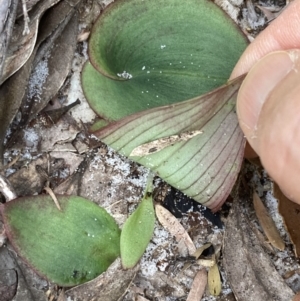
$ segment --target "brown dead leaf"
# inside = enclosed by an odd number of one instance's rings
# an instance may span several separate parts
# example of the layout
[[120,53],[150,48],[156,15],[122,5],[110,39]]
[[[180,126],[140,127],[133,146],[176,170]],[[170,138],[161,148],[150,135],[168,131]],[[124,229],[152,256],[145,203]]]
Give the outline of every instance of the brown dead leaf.
[[[24,126],[31,120],[43,109],[59,90],[70,70],[71,65],[75,50],[78,24],[78,16],[75,14],[65,28],[59,37],[55,41],[50,51],[33,72],[29,80],[29,86],[26,99],[25,104],[22,108],[22,119],[21,123]],[[43,75],[45,76],[44,81],[40,82],[37,78],[41,78]]]
[[191,255],[197,259],[202,255],[203,251],[210,247],[212,245],[211,243],[207,243],[202,246],[198,248],[197,249],[195,253]]
[[186,300],[187,301],[200,301],[205,291],[205,289],[207,282],[207,272],[205,269],[201,269],[196,275],[193,281],[191,289]]
[[293,292],[278,273],[270,259],[268,254],[266,254],[255,234],[249,226],[249,222],[245,212],[253,210],[250,206],[250,195],[241,195],[234,198],[232,209],[227,220],[226,229],[224,237],[223,256],[223,263],[227,276],[228,281],[238,301],[244,301],[273,300],[280,301],[284,301],[291,300],[294,294]]
[[222,284],[219,270],[217,263],[216,263],[209,269],[208,276],[208,288],[211,295],[216,296],[220,295],[221,291]]
[[[7,130],[13,119],[16,115],[20,107],[23,107],[20,126],[26,125],[31,115],[32,108],[27,101],[27,97],[24,97],[32,68],[33,64],[37,61],[36,55],[39,56],[53,46],[54,38],[57,38],[64,28],[75,11],[76,4],[81,0],[72,0],[72,3],[65,1],[54,7],[47,13],[47,17],[41,21],[41,27],[36,45],[31,55],[22,68],[4,82],[0,89],[0,120],[1,124],[0,135],[0,157],[2,157],[3,149],[3,141]],[[62,62],[55,57],[57,63],[51,64],[50,68],[52,73],[56,72],[56,76],[49,78],[52,80],[51,85],[48,85],[46,90],[42,96],[47,98],[45,102],[49,101],[51,97],[55,94],[61,85],[61,80],[57,81],[57,77],[66,77],[65,73],[69,71],[72,57],[63,65],[66,69],[62,71],[58,67],[58,70],[55,64]],[[43,41],[43,49],[41,50],[38,48]],[[61,18],[59,19],[52,17],[53,15]],[[77,31],[77,27],[74,27],[73,31]],[[71,35],[70,39],[77,39]],[[71,42],[68,37],[67,42]],[[61,58],[66,59],[64,55]],[[70,49],[69,45],[66,49]],[[64,13],[64,18],[61,17]],[[45,41],[47,38],[47,44]]]
[[[40,0],[26,0],[26,7],[28,12],[32,9],[37,2],[42,1]],[[23,16],[23,14],[22,1],[19,1],[17,9],[17,17]]]
[[13,32],[11,41],[8,47],[5,62],[3,69],[3,73],[0,79],[0,84],[2,84],[7,78],[13,74],[23,66],[30,56],[33,51],[36,42],[39,22],[41,17],[45,11],[60,0],[44,0],[36,4],[33,9],[29,14],[30,21],[29,26],[30,31],[28,35],[23,35],[24,23],[23,19],[18,23],[16,23]]
[[300,255],[300,231],[299,233],[300,225],[300,205],[289,200],[282,192],[278,185],[274,183],[273,191],[274,197],[278,199],[279,203],[278,208],[279,212],[283,219],[285,227],[289,234],[292,242],[294,246],[294,251],[296,256],[299,257]]
[[1,1],[0,6],[1,6],[0,13],[0,78],[1,78],[6,56],[7,48],[10,41],[16,16],[16,15],[18,0],[13,0],[11,1]]
[[[184,253],[188,252],[188,254],[192,256],[196,251],[195,245],[194,244],[187,232],[177,219],[166,209],[162,206],[160,205],[156,205],[155,207],[156,215],[159,221],[165,229],[171,233],[175,238],[179,245],[182,242],[185,248]],[[186,256],[186,254],[181,254],[182,256]]]
[[0,121],[1,125],[0,132],[0,159],[3,155],[3,149],[4,147],[3,142],[8,128],[11,123],[16,115],[19,109],[22,102],[22,99],[25,94],[28,81],[31,70],[31,65],[33,61],[34,57],[31,57],[22,68],[13,75],[1,85],[0,90]]
[[[6,300],[9,301],[47,301],[47,299],[43,289],[47,287],[48,283],[33,272],[33,270],[29,269],[20,258],[16,255],[14,251],[11,251],[11,247],[9,244],[5,247],[0,248],[0,275],[7,272],[9,270],[13,271],[16,275],[16,277],[12,274],[10,272],[10,278],[6,280],[13,285],[14,278],[16,278],[16,284],[15,282],[16,289],[15,293],[12,298]],[[0,296],[0,300],[4,301],[2,293]]]
[[255,211],[260,224],[262,228],[270,243],[276,248],[280,250],[284,250],[285,246],[285,245],[274,222],[270,216],[266,208],[263,204],[260,198],[256,192],[254,192],[253,197],[253,202]]
[[135,276],[139,268],[138,264],[134,269],[122,270],[121,263],[119,257],[108,269],[108,270],[93,280],[81,285],[75,287],[70,289],[65,292],[65,296],[73,300],[96,301],[117,301],[123,295]]
[[10,301],[16,293],[17,285],[17,274],[15,270],[13,269],[2,269],[4,270],[0,270],[0,292],[1,300],[4,301]]

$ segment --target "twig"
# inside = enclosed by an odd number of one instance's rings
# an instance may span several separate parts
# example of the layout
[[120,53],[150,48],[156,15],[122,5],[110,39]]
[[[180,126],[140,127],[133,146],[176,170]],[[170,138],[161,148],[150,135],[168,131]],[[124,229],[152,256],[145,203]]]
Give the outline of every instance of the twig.
[[54,193],[50,187],[49,186],[45,186],[44,189],[50,196],[54,202],[56,206],[58,209],[58,210],[62,211],[62,210],[58,201]]
[[22,6],[24,18],[24,29],[22,34],[25,35],[30,33],[29,25],[28,24],[30,20],[28,14],[26,3],[26,0],[22,0]]
[[1,174],[0,176],[0,191],[4,196],[6,200],[6,202],[10,201],[16,198],[17,196],[12,186],[8,180],[4,177]]

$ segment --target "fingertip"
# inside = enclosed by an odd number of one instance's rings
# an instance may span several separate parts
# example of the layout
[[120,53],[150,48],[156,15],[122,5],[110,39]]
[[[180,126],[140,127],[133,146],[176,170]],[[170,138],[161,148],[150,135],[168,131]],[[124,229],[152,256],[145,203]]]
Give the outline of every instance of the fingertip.
[[257,125],[261,110],[270,93],[287,75],[293,68],[294,64],[288,52],[284,51],[280,51],[269,54],[257,62],[248,74],[242,84],[237,97],[237,112],[240,125],[248,141],[254,150],[258,153],[257,138]]

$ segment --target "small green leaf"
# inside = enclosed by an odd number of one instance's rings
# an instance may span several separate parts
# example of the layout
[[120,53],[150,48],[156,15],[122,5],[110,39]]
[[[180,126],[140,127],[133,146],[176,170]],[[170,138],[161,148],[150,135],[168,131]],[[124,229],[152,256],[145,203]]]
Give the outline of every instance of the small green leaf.
[[233,21],[217,6],[212,1],[202,0],[157,0],[153,1],[135,0],[117,0],[105,9],[96,22],[91,33],[89,48],[90,63],[86,64],[82,72],[82,84],[84,93],[90,105],[98,115],[110,121],[115,120],[136,112],[189,99],[205,93],[225,83],[238,59],[248,44],[246,37]]
[[40,274],[56,284],[63,286],[73,286],[91,280],[106,270],[109,266],[120,254],[120,231],[114,220],[104,209],[81,197],[73,196],[57,196],[62,211],[58,210],[49,196],[36,196],[16,199],[0,207],[8,237],[18,254],[34,269]]
[[126,221],[122,229],[120,242],[121,256],[122,264],[124,268],[130,268],[134,267],[142,256],[145,251],[147,246],[149,243],[154,231],[155,216],[152,197],[152,183],[153,177],[149,176],[147,188],[144,196],[141,202],[137,208],[133,213]]

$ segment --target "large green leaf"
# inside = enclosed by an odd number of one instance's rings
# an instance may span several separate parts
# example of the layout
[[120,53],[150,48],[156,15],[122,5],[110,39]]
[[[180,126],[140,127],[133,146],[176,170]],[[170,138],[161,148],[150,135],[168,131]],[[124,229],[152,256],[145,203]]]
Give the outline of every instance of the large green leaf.
[[[82,82],[84,93],[91,106],[100,116],[109,120],[116,120],[133,113],[155,107],[185,100],[202,94],[225,83],[229,76],[231,71],[247,44],[246,38],[229,17],[211,1],[203,0],[117,0],[102,13],[94,26],[89,43],[89,53],[91,63],[86,64],[82,73]],[[126,80],[129,75],[133,77]]]
[[102,208],[83,198],[75,196],[59,196],[58,198],[62,211],[58,210],[49,196],[36,196],[16,199],[0,206],[8,237],[19,255],[40,274],[51,281],[63,286],[72,286],[92,279],[105,271],[108,267],[120,254],[120,230],[112,217]]
[[[240,85],[244,77],[242,76],[215,90],[203,96],[169,106],[155,108],[131,115],[116,122],[95,133],[101,140],[122,154],[147,167],[158,174],[164,180],[190,197],[214,210],[218,209],[228,196],[236,180],[243,158],[244,136],[239,127],[235,111],[236,96]],[[161,138],[167,137],[172,135],[179,135],[178,141],[171,143],[158,152],[151,152],[151,149],[142,156],[131,156],[132,151],[139,146]],[[180,140],[182,133],[199,130],[203,132],[187,140]]]

